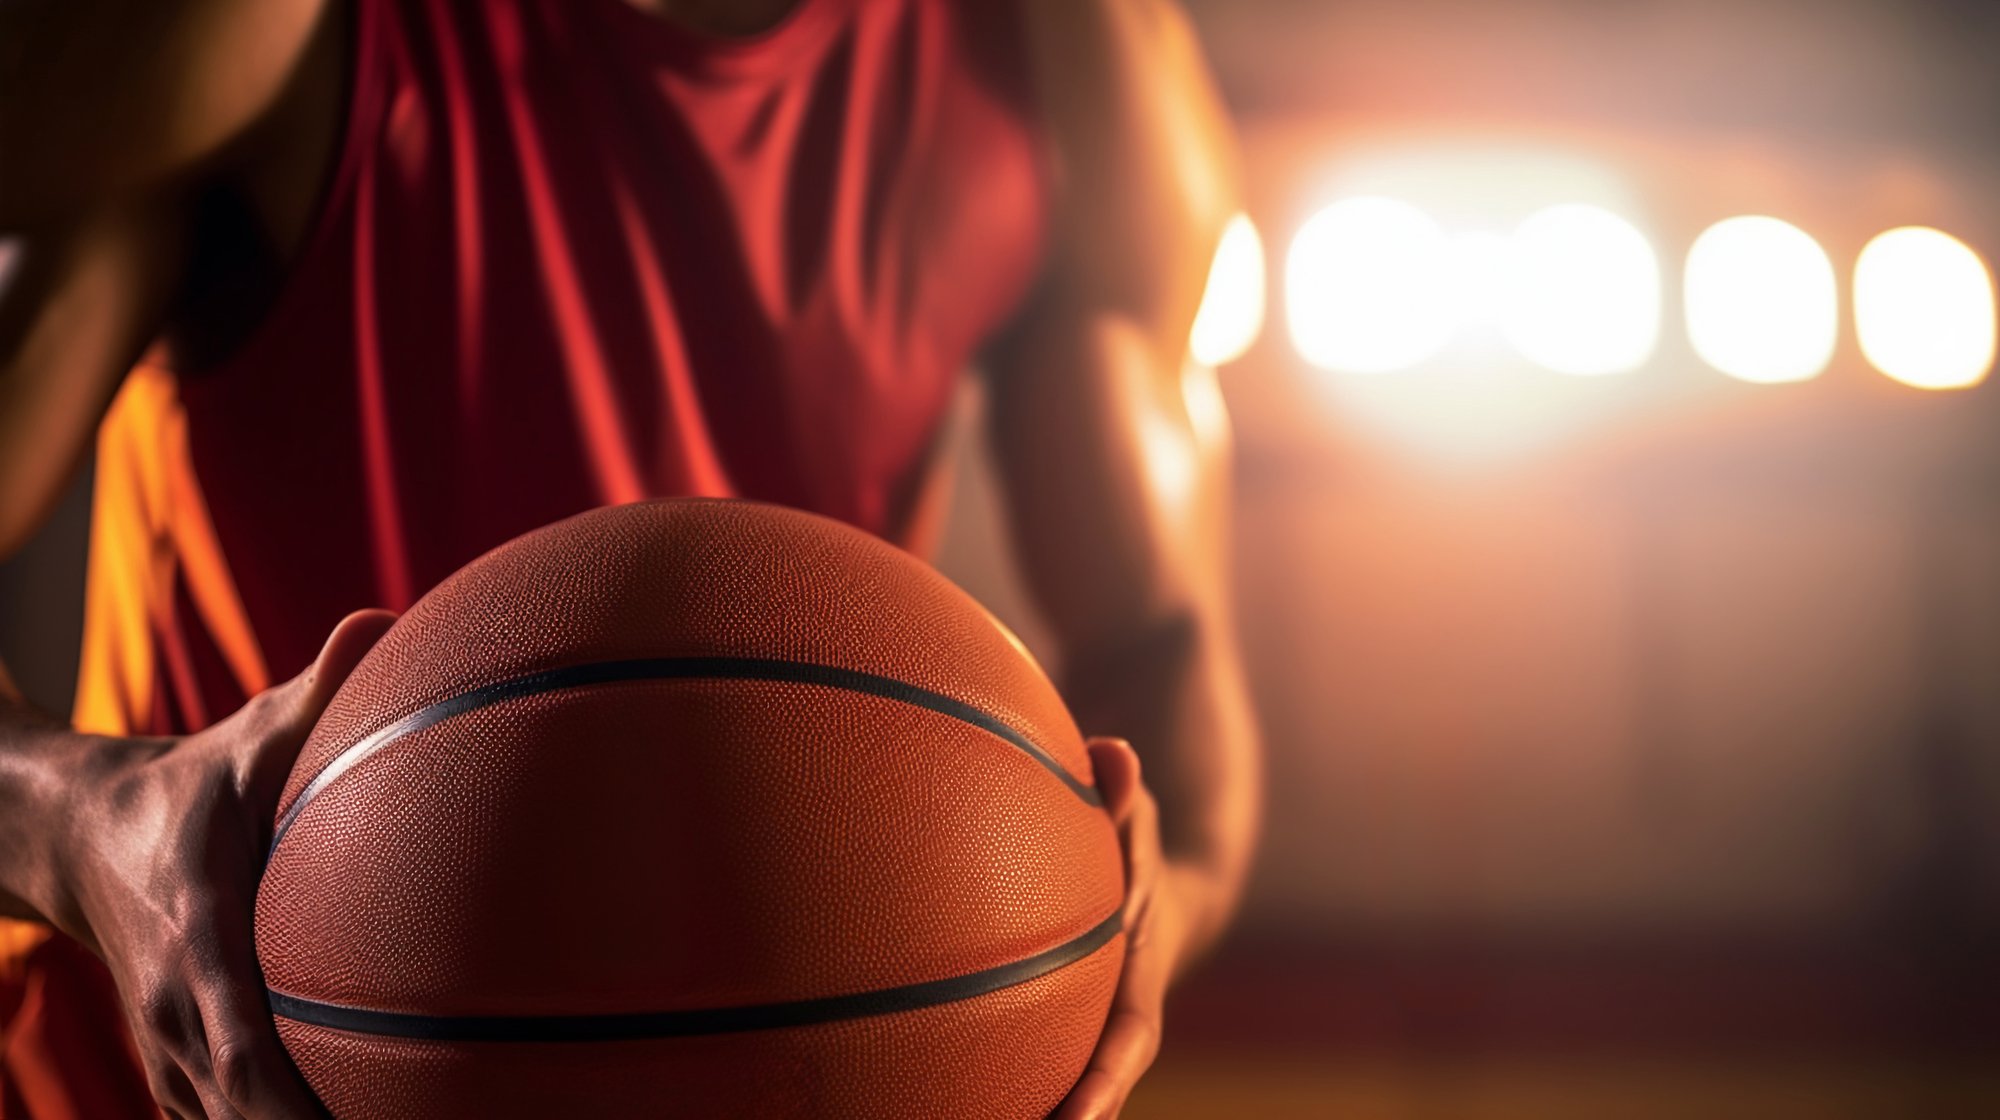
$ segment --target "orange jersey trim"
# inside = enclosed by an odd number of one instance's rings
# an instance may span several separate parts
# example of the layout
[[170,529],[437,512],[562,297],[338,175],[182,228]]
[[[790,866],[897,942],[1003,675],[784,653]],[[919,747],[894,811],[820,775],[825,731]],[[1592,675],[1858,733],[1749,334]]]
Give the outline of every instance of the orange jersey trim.
[[190,459],[186,421],[173,374],[154,365],[141,365],[129,375],[100,425],[87,576],[83,643],[73,721],[77,729],[101,734],[128,735],[159,731],[154,714],[161,709],[161,688],[176,688],[181,706],[198,726],[229,713],[202,711],[185,650],[179,647],[173,622],[177,585],[184,587],[199,619],[246,697],[268,688],[271,677],[222,552]]

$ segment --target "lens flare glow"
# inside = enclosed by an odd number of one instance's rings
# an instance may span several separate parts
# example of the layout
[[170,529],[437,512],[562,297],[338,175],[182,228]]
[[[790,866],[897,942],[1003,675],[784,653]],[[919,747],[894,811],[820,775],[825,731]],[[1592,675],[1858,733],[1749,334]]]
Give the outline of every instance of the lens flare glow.
[[1881,372],[1907,385],[1929,389],[1963,388],[1982,382],[1994,363],[1996,339],[1994,280],[1983,260],[1964,243],[1936,229],[1905,227],[1880,234],[1862,250],[1855,269],[1854,292],[1857,333],[1864,356]]
[[1838,292],[1833,266],[1825,251],[1809,234],[1778,218],[1740,215],[1713,225],[1696,239],[1688,255],[1683,285],[1689,340],[1697,354],[1712,367],[1742,381],[1770,384],[1809,380],[1825,370],[1834,354],[1838,329]]
[[1505,317],[1514,284],[1513,242],[1506,235],[1488,230],[1475,230],[1459,234],[1453,241],[1462,301],[1463,325],[1473,325],[1499,327]]
[[1459,318],[1452,243],[1436,221],[1406,202],[1380,197],[1356,197],[1336,202],[1317,213],[1296,234],[1288,252],[1285,277],[1287,321],[1295,344],[1306,360],[1323,369],[1354,373],[1381,373],[1410,367],[1438,353],[1453,336]]
[[1263,246],[1255,225],[1246,214],[1238,213],[1227,223],[1218,243],[1199,310],[1192,327],[1189,352],[1197,363],[1214,368],[1242,357],[1259,335],[1266,315],[1266,268]]
[[1566,204],[1543,209],[1522,222],[1511,239],[1507,263],[1507,283],[1499,304],[1499,321],[1504,334],[1523,356],[1555,371],[1579,376],[1627,372],[1644,363],[1654,352],[1659,337],[1661,284],[1659,262],[1646,237],[1629,221],[1596,205]]

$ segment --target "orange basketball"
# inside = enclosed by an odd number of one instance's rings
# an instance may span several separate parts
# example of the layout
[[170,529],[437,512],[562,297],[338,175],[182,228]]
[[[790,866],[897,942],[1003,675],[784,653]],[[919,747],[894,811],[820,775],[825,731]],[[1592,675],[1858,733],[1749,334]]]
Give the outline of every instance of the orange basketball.
[[1018,642],[965,594],[905,552],[835,522],[783,508],[731,501],[671,501],[596,510],[494,549],[440,585],[400,619],[343,685],[307,743],[285,790],[256,909],[257,948],[280,1035],[307,1081],[336,1117],[691,1116],[1042,1117],[1071,1088],[1096,1042],[1122,962],[1122,859],[1077,730],[1052,686]]

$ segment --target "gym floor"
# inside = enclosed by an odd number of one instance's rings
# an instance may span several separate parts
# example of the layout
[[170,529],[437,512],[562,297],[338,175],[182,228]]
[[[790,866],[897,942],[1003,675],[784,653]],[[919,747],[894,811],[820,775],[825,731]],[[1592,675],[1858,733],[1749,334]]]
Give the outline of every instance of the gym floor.
[[1331,1117],[1343,1120],[1606,1120],[1907,1120],[1911,1118],[1973,1118],[2000,1115],[2000,1078],[1989,1062],[1747,1061],[1596,1060],[1586,1061],[1480,1059],[1448,1062],[1359,1056],[1302,1059],[1174,1057],[1164,1061],[1137,1092],[1126,1114],[1128,1120],[1213,1120],[1218,1117]]
[[1167,1040],[1160,1061],[1130,1103],[1129,1120],[1325,1117],[1353,1120],[1947,1120],[2000,1116],[2000,973],[1979,960],[1950,965],[1951,953],[1910,956],[1882,950],[1720,949],[1662,945],[1622,949],[1348,949],[1334,956],[1321,947],[1264,943],[1254,933],[1241,937],[1189,978],[1170,1003]]
[[1209,1120],[1239,1116],[1373,1120],[1966,1120],[2000,1115],[2000,1032],[1996,1032],[1996,987],[1989,976],[1963,976],[1949,989],[1909,972],[1869,981],[1774,964],[1751,970],[1662,962],[1639,977],[1593,967],[1552,972],[1493,962],[1413,969],[1407,959],[1363,969],[1321,968],[1238,949],[1195,975],[1169,1006],[1167,1048],[1126,1111],[1127,1120]]

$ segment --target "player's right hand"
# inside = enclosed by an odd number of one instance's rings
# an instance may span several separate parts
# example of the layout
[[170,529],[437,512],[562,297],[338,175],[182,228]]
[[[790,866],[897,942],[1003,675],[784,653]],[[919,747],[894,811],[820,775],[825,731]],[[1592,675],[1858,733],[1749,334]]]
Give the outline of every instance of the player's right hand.
[[269,1013],[253,948],[253,905],[278,799],[300,747],[338,686],[394,618],[385,611],[352,614],[337,626],[313,664],[297,677],[260,694],[231,716],[185,738],[96,739],[85,752],[68,804],[59,875],[66,896],[51,916],[57,925],[104,957],[115,979],[154,1095],[171,1116],[215,1118],[313,1117],[323,1114],[283,1051]]

